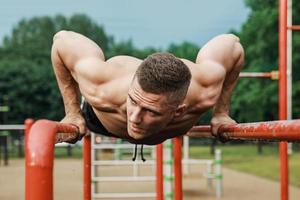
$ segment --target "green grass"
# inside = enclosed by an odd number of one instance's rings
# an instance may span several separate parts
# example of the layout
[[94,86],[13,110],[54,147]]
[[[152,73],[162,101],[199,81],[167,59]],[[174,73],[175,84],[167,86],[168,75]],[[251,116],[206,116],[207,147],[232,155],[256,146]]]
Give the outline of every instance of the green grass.
[[[216,148],[222,149],[223,162],[225,167],[239,171],[244,172],[258,176],[267,178],[273,180],[279,181],[279,166],[280,166],[277,146],[263,146],[263,155],[258,155],[256,145],[230,145],[232,146],[225,145]],[[298,151],[290,156],[289,155],[290,183],[293,185],[300,187],[300,153]],[[213,159],[213,156],[209,154],[209,147],[192,146],[190,150],[191,158]]]

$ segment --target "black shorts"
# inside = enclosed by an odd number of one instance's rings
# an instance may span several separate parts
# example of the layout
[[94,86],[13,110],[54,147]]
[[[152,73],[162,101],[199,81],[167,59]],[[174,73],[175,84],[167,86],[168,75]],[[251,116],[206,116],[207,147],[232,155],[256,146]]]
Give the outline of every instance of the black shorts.
[[111,133],[105,128],[96,115],[93,110],[91,106],[86,102],[85,103],[84,101],[82,110],[83,114],[86,124],[86,125],[90,131],[106,136],[111,137],[117,137],[117,136]]

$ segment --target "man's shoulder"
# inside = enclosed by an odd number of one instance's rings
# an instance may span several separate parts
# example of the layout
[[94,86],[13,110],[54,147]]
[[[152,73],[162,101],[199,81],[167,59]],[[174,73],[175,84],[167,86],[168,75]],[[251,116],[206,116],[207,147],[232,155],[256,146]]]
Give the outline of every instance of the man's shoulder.
[[126,71],[130,73],[135,72],[138,67],[143,61],[143,60],[137,58],[132,56],[122,55],[117,55],[119,56],[115,56],[108,59],[106,61],[107,64],[117,69],[124,68],[125,68]]

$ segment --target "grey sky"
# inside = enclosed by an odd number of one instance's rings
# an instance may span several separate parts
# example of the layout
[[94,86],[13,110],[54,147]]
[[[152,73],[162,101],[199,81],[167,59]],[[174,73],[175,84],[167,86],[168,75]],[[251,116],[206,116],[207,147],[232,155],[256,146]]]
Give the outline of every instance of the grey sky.
[[125,40],[132,38],[134,45],[141,48],[148,46],[159,47],[165,48],[169,43],[180,43],[183,41],[190,41],[201,45],[215,35],[228,32],[232,28],[239,29],[241,25],[246,19],[249,12],[246,8],[243,0],[153,0],[149,1],[141,0],[91,0],[87,1],[71,0],[5,0],[1,2],[0,13],[0,39],[2,40],[3,36],[9,34],[18,21],[24,17],[29,18],[35,16],[39,16],[61,14],[67,16],[77,13],[82,13],[86,14],[99,24],[104,26],[107,33],[114,36],[116,41]]

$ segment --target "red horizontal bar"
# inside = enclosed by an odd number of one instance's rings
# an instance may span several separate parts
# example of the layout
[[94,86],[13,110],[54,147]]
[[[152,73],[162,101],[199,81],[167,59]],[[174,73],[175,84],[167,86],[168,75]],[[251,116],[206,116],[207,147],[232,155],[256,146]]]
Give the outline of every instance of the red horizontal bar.
[[272,77],[272,73],[270,72],[264,72],[266,73],[262,72],[241,72],[239,76],[239,77],[246,78],[270,78]]
[[[300,119],[295,120],[287,120],[273,121],[250,123],[243,123],[235,125],[227,125],[220,127],[219,132],[222,137],[231,140],[248,140],[252,139],[257,140],[285,141],[300,141]],[[211,129],[210,126],[194,126],[187,135],[192,137],[205,138],[214,138],[211,133]]]
[[57,132],[60,133],[69,133],[73,135],[74,133],[74,136],[78,136],[77,135],[79,131],[77,127],[73,125],[63,123],[57,122],[55,122],[57,127]]
[[288,26],[287,29],[291,30],[300,31],[300,25],[295,25],[291,26]]

